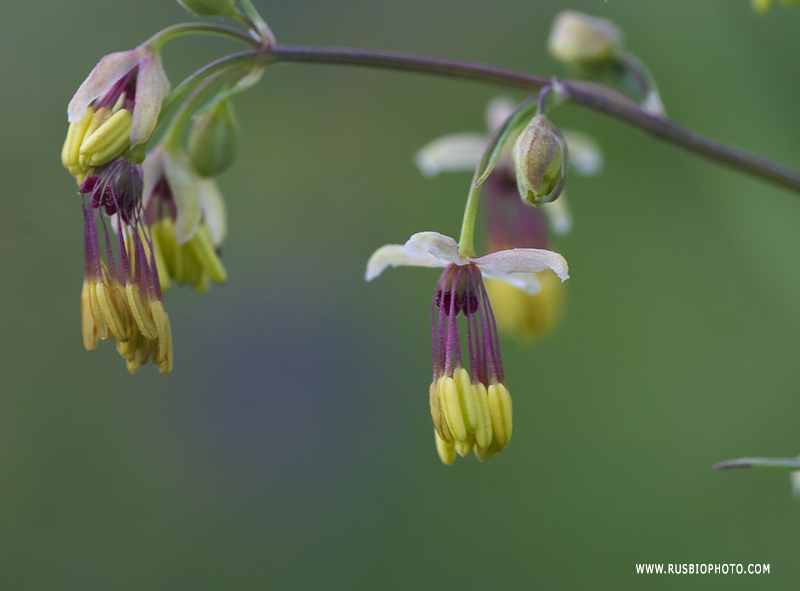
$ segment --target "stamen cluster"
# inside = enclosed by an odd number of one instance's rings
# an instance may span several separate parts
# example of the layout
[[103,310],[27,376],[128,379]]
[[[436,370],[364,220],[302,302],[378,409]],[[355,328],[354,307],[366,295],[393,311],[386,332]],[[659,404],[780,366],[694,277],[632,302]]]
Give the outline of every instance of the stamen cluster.
[[[491,457],[508,445],[512,431],[512,406],[504,376],[495,321],[480,270],[474,263],[463,265],[451,264],[446,267],[437,284],[431,309],[433,362],[434,371],[430,391],[430,404],[438,453],[443,463],[451,465],[457,453],[463,457],[473,450],[478,458],[483,460]],[[459,314],[466,319],[466,333],[464,341],[468,352],[469,371],[465,370],[462,352],[462,335],[459,331],[458,320]]]
[[[123,158],[97,168],[82,184],[85,243],[85,269],[81,300],[84,348],[91,351],[96,347],[98,341],[113,338],[131,373],[150,360],[166,375],[171,371],[173,363],[171,330],[168,316],[164,310],[152,239],[141,221],[142,172],[140,166]],[[98,235],[98,225],[102,226],[104,238],[102,244]]]

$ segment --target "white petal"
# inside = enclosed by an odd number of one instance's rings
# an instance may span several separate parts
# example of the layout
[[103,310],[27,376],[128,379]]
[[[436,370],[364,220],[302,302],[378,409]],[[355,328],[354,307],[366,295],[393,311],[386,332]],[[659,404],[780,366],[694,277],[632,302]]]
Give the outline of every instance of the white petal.
[[367,268],[365,277],[366,281],[370,281],[378,276],[389,266],[444,267],[440,260],[432,255],[423,256],[423,257],[409,255],[403,245],[398,245],[386,245],[376,250],[370,258],[367,264]]
[[493,99],[489,104],[486,112],[487,128],[491,131],[498,129],[511,115],[517,107],[517,103],[508,97],[501,96]]
[[102,58],[76,92],[68,106],[68,122],[77,123],[84,115],[88,106],[96,99],[102,96],[124,75],[135,66],[142,54],[142,49],[136,49],[108,54]]
[[182,244],[188,241],[195,233],[200,217],[200,208],[197,182],[198,178],[186,156],[181,152],[170,150],[164,150],[163,157],[164,173],[173,195],[177,211],[177,217],[175,221],[175,232],[178,243]]
[[200,178],[198,182],[198,191],[203,217],[209,228],[212,239],[215,246],[220,246],[224,239],[227,232],[227,219],[226,210],[223,198],[216,182],[213,178]]
[[152,197],[153,192],[157,184],[163,173],[163,148],[160,144],[148,153],[142,165],[143,179],[143,208],[147,208]]
[[563,235],[568,233],[572,227],[572,218],[570,213],[565,191],[562,191],[561,195],[553,202],[546,203],[540,206],[548,218],[550,228],[556,235]]
[[136,82],[136,97],[134,108],[132,126],[130,134],[131,147],[146,142],[149,138],[156,126],[163,101],[169,91],[169,83],[163,68],[160,55],[150,50],[146,50],[140,61],[139,69]]
[[512,249],[493,253],[473,260],[480,268],[485,277],[502,280],[528,293],[534,294],[539,291],[539,283],[535,274],[548,269],[553,270],[562,281],[569,278],[567,261],[559,254],[552,251],[540,249]]
[[417,152],[414,158],[415,163],[422,174],[427,177],[433,177],[442,172],[472,171],[476,168],[480,161],[487,144],[487,139],[484,135],[471,133],[462,133],[444,136],[433,141]]
[[563,134],[567,143],[568,148],[570,169],[580,175],[587,176],[595,175],[602,170],[604,163],[603,156],[598,144],[593,138],[588,135],[581,132],[570,130],[564,130]]
[[460,256],[458,245],[453,238],[434,232],[420,232],[411,236],[404,246],[406,253],[412,257],[419,258],[425,258],[433,256],[440,262],[440,266],[444,267],[448,264],[453,263],[460,265],[465,265],[470,262]]

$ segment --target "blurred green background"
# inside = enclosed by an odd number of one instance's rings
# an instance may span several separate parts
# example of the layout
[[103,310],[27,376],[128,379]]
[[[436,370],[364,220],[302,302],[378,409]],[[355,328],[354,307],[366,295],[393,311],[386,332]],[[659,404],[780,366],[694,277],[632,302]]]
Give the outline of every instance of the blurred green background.
[[[790,456],[800,452],[800,236],[800,201],[796,196],[700,160],[615,122],[568,105],[552,113],[556,124],[593,133],[605,150],[607,169],[596,179],[571,178],[569,188],[576,228],[555,245],[570,261],[569,309],[560,331],[544,343],[527,347],[505,337],[502,348],[515,409],[515,437],[506,452],[482,465],[471,457],[445,469],[435,454],[427,400],[430,375],[429,303],[437,273],[433,270],[393,269],[372,284],[363,283],[364,264],[374,248],[424,229],[457,234],[469,174],[423,180],[411,162],[414,151],[436,136],[463,130],[482,131],[484,105],[501,90],[473,83],[339,67],[289,65],[270,68],[259,86],[236,101],[244,133],[240,158],[219,181],[229,204],[231,230],[223,252],[230,280],[203,295],[177,288],[165,297],[174,332],[175,371],[166,379],[148,365],[132,378],[110,343],[88,355],[81,345],[82,218],[74,184],[59,162],[68,99],[103,54],[133,47],[164,26],[191,19],[174,1],[6,2],[1,20],[4,203],[0,220],[2,287],[0,291],[0,588],[5,589],[797,589],[798,510],[785,473],[712,471],[714,462],[747,455]],[[255,0],[282,43],[365,47],[433,54],[564,76],[543,47],[556,12],[569,7],[612,18],[626,31],[627,43],[655,72],[669,114],[679,123],[800,168],[799,9],[776,8],[764,17],[753,13],[747,0],[610,1],[361,0],[344,2]],[[234,46],[221,40],[184,38],[168,44],[164,58],[173,83]],[[645,576],[634,573],[637,563],[770,563],[770,575]]]

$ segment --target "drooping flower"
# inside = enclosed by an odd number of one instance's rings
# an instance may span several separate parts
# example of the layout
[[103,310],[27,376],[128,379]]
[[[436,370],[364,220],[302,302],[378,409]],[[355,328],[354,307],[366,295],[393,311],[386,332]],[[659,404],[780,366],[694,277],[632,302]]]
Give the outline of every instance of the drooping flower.
[[224,202],[216,183],[212,178],[201,177],[195,170],[186,155],[177,148],[158,146],[148,154],[143,165],[144,177],[144,220],[150,231],[162,286],[167,291],[172,280],[182,283],[188,283],[201,292],[207,289],[209,280],[219,283],[226,281],[226,272],[217,252],[226,234],[227,224]]
[[69,130],[62,151],[62,163],[81,184],[91,168],[111,162],[131,147],[146,142],[155,129],[163,101],[169,91],[169,83],[162,66],[160,55],[149,46],[140,46],[132,50],[114,53],[104,56],[79,88],[69,104],[68,111]]
[[[535,207],[526,206],[521,202],[510,149],[505,149],[496,166],[483,185],[483,193],[486,211],[488,250],[492,252],[516,248],[546,249],[549,243],[546,218],[553,233],[566,234],[572,225],[565,192],[555,201]],[[550,332],[557,324],[563,313],[564,303],[564,287],[553,272],[545,271],[536,276],[541,289],[528,293],[507,283],[490,279],[486,281],[486,287],[493,302],[498,328],[502,331],[511,332],[524,339],[540,338]],[[430,143],[417,153],[415,160],[418,167],[426,176],[432,177],[440,172],[471,171],[478,165],[489,140],[487,135],[471,133],[460,133],[442,137]],[[580,175],[594,175],[603,167],[602,155],[593,140],[582,133],[566,130],[564,136],[569,147],[569,161],[571,169]],[[487,109],[487,126],[490,131],[498,128],[515,110],[515,102],[501,97],[491,101]]]
[[[429,399],[437,450],[442,463],[452,464],[457,453],[463,457],[473,450],[479,459],[486,459],[500,451],[508,444],[512,431],[512,408],[501,359],[496,325],[488,294],[483,281],[484,277],[503,281],[528,293],[539,290],[538,273],[550,268],[562,281],[568,278],[568,265],[561,255],[551,251],[538,249],[517,249],[500,251],[481,257],[462,257],[455,239],[433,232],[422,232],[414,235],[403,245],[387,245],[378,249],[367,262],[366,281],[374,279],[390,266],[445,267],[437,284],[431,310],[433,369],[433,379],[429,389]],[[459,331],[458,316],[465,317],[466,333]],[[466,354],[462,354],[462,341],[466,348]]]
[[[139,165],[121,157],[109,163],[95,168],[82,184],[79,193],[83,195],[83,206],[85,249],[85,267],[81,301],[83,341],[86,349],[92,351],[99,341],[113,338],[117,343],[117,350],[125,358],[129,372],[134,373],[138,367],[152,360],[165,375],[171,371],[173,362],[171,329],[169,319],[164,310],[151,239],[142,225],[142,173]],[[98,226],[102,227],[103,238],[99,237]]]

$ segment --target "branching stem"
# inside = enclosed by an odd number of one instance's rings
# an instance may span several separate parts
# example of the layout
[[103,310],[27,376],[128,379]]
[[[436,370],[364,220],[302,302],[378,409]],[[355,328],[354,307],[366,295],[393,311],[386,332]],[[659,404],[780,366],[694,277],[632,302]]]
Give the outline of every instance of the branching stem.
[[[662,140],[731,168],[800,193],[800,172],[733,146],[727,145],[680,126],[665,118],[649,114],[632,102],[624,101],[575,82],[558,83],[559,97],[571,103],[590,109],[626,123]],[[409,54],[345,48],[291,46],[276,45],[270,49],[268,61],[348,65],[415,72],[482,82],[530,91],[537,91],[551,83],[550,79],[537,75],[481,64]]]

